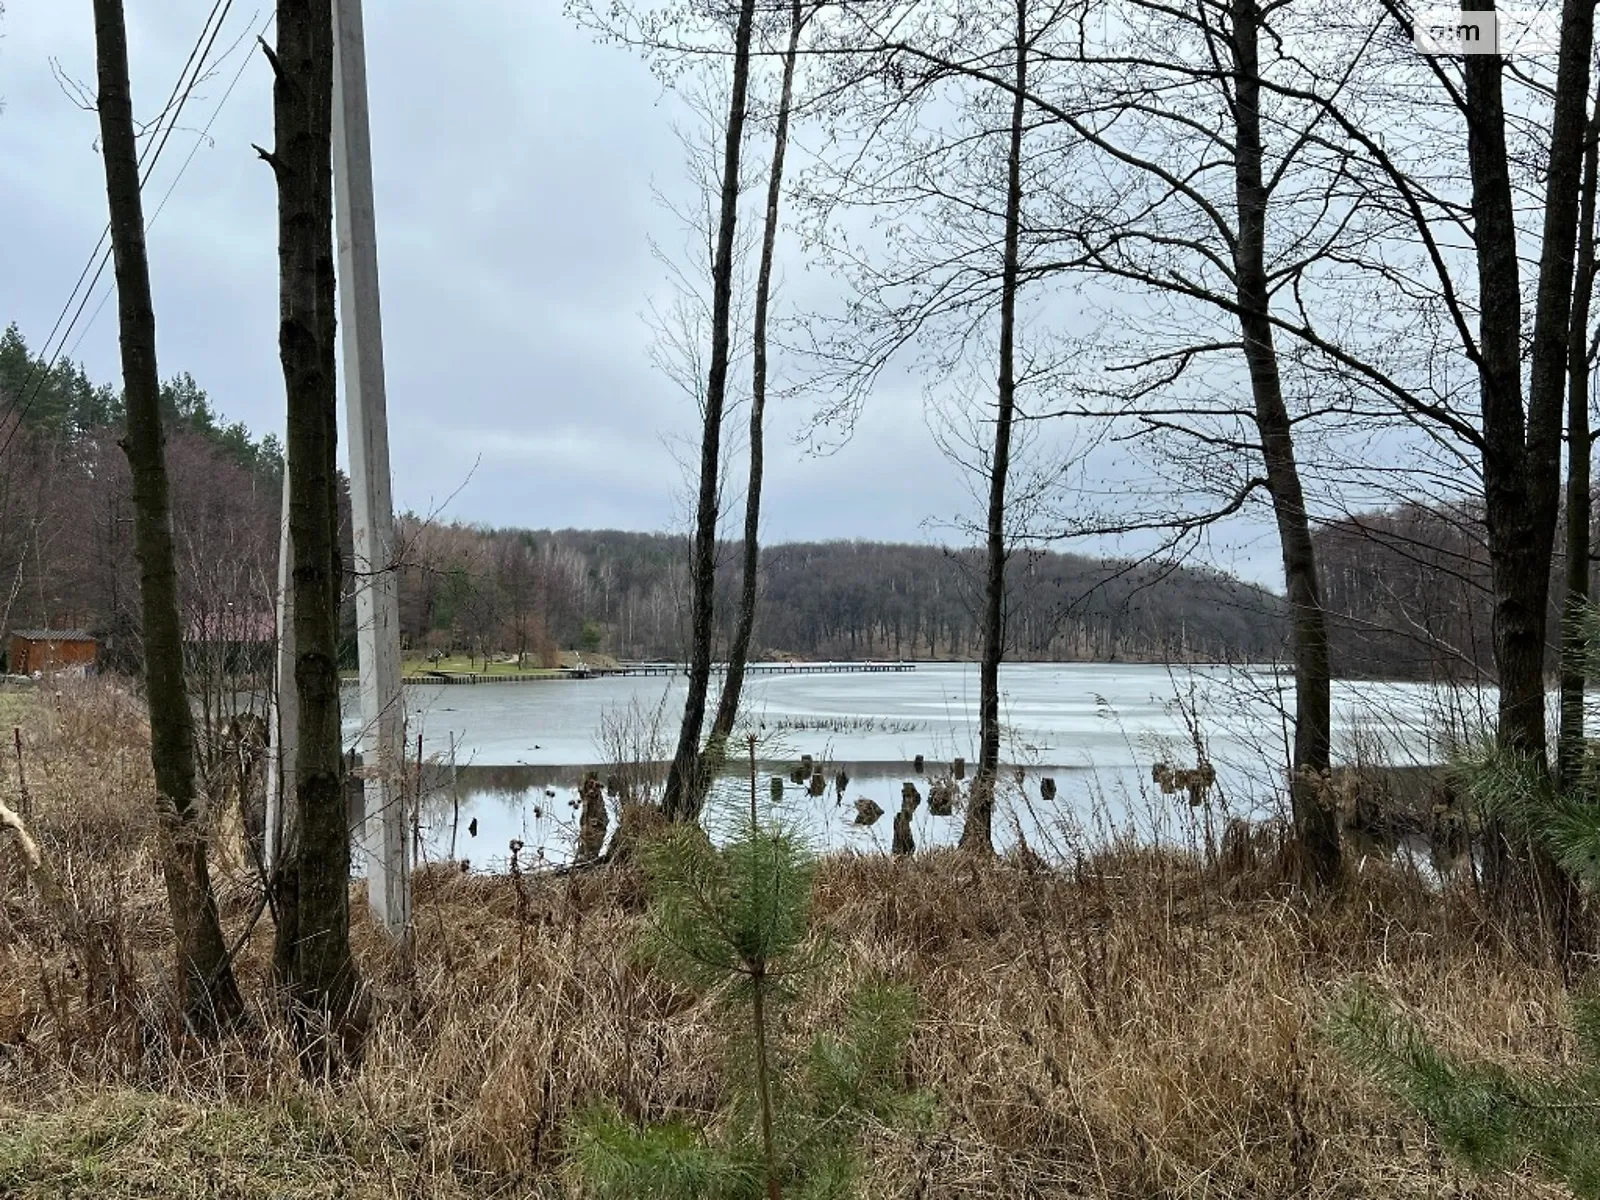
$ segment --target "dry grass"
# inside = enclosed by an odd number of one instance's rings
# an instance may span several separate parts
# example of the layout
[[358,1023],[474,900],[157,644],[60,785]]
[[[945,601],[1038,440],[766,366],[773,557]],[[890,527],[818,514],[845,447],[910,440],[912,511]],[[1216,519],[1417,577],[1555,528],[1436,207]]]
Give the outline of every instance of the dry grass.
[[[825,1022],[863,972],[880,972],[914,986],[924,1006],[908,1070],[941,1101],[939,1129],[915,1136],[865,1129],[873,1197],[1292,1197],[1549,1195],[1528,1180],[1463,1180],[1413,1121],[1330,1052],[1318,1032],[1331,995],[1353,977],[1368,977],[1414,1006],[1452,1047],[1510,1062],[1567,1055],[1560,981],[1493,936],[1464,897],[1434,895],[1400,872],[1370,863],[1336,905],[1306,908],[1263,879],[1236,878],[1226,890],[1183,856],[1109,847],[1068,874],[933,854],[902,865],[878,858],[833,858],[818,875],[816,933],[834,943],[836,969],[815,981],[801,1021]],[[165,1006],[165,924],[137,712],[109,691],[86,689],[55,702],[33,735],[34,827],[74,898],[105,930],[111,992],[88,1004],[85,967],[59,940],[3,845],[0,849],[0,1196],[476,1197],[569,1195],[561,1154],[567,1114],[600,1097],[641,1118],[709,1113],[719,1103],[718,1038],[707,1008],[639,965],[630,953],[645,901],[638,877],[624,870],[556,879],[466,877],[437,870],[418,878],[416,956],[408,968],[392,960],[358,908],[357,946],[380,1013],[361,1071],[341,1084],[305,1082],[271,1031],[261,929],[240,962],[241,982],[258,997],[258,1030],[219,1048],[189,1044]],[[231,933],[253,908],[247,879],[222,882]]]

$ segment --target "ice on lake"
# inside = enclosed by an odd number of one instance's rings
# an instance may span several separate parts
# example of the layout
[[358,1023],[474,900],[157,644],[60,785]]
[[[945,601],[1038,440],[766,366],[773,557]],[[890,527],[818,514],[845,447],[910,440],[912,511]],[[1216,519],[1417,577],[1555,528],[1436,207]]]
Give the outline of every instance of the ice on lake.
[[[1175,667],[1141,664],[1008,664],[1002,668],[1003,777],[996,815],[996,840],[1004,846],[1021,834],[1037,847],[1050,847],[1074,821],[1113,820],[1155,837],[1179,833],[1191,818],[1186,796],[1162,796],[1150,781],[1154,763],[1193,767],[1201,754],[1217,768],[1216,802],[1234,812],[1254,812],[1280,794],[1293,701],[1292,675],[1260,667]],[[421,816],[423,858],[436,861],[454,855],[487,870],[504,868],[512,840],[523,843],[523,859],[566,860],[576,831],[576,789],[586,771],[613,772],[615,753],[602,734],[609,714],[659,714],[656,758],[670,757],[686,687],[681,679],[626,677],[479,686],[406,686],[408,746],[430,765]],[[852,824],[856,797],[869,797],[891,815],[899,807],[903,782],[915,780],[925,797],[929,777],[948,773],[954,758],[976,761],[978,677],[974,664],[920,664],[912,673],[755,676],[746,682],[744,726],[758,738],[757,798],[766,809],[772,775],[786,779],[779,813],[824,850],[887,851],[893,830],[889,814],[868,828]],[[1341,681],[1334,685],[1334,762],[1434,763],[1492,712],[1493,693],[1420,684]],[[709,804],[712,822],[730,819],[748,806],[749,783],[742,771],[721,780]],[[952,844],[960,834],[961,817],[932,817],[925,802],[912,820],[918,846]],[[828,779],[825,795],[813,798],[785,778],[801,754],[810,754]],[[353,746],[361,732],[353,689],[346,692],[345,740]],[[1058,785],[1053,803],[1042,800],[1039,783],[1048,776]],[[850,777],[842,798],[833,785],[840,769]],[[920,779],[911,766],[920,754],[927,768]]]

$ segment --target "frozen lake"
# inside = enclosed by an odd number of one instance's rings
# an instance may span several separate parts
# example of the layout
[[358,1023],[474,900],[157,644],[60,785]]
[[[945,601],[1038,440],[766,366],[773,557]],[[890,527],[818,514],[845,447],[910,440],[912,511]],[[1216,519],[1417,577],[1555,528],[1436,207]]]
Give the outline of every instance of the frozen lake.
[[[997,841],[1012,842],[1019,828],[1032,844],[1048,847],[1073,820],[1132,823],[1151,836],[1175,834],[1190,817],[1186,797],[1164,796],[1149,782],[1154,763],[1193,768],[1201,753],[1217,767],[1216,803],[1234,812],[1252,812],[1280,793],[1293,679],[1266,668],[1153,666],[1136,664],[1009,664],[1001,670],[1004,788],[997,804]],[[532,683],[406,687],[408,747],[432,762],[422,815],[424,858],[448,858],[453,826],[457,855],[489,870],[505,866],[511,839],[524,842],[523,856],[560,860],[570,855],[577,785],[588,768],[606,778],[619,758],[670,758],[675,741],[685,683],[654,677]],[[855,798],[866,795],[892,815],[907,780],[927,794],[928,777],[947,773],[954,757],[976,758],[978,678],[975,664],[923,664],[908,674],[766,675],[746,681],[746,732],[756,733],[760,802],[770,802],[769,776],[786,776],[801,754],[810,753],[828,776],[828,792],[815,799],[787,780],[779,813],[800,824],[822,849],[887,849],[892,831],[888,814],[870,828],[852,825]],[[1463,731],[1473,731],[1492,710],[1493,693],[1414,684],[1343,681],[1334,684],[1335,762],[1436,763]],[[961,817],[933,817],[924,803],[912,823],[918,845],[949,844],[959,835]],[[711,802],[712,815],[742,811],[748,797],[748,777],[722,780]],[[1038,784],[1048,776],[1058,785],[1054,803],[1043,803]],[[850,776],[843,803],[836,803],[835,773]],[[346,711],[347,743],[360,732],[357,713]],[[911,769],[917,754],[927,759],[923,778]],[[604,730],[631,727],[622,744]],[[448,785],[452,748],[457,767],[455,788]],[[656,736],[639,736],[653,722]]]

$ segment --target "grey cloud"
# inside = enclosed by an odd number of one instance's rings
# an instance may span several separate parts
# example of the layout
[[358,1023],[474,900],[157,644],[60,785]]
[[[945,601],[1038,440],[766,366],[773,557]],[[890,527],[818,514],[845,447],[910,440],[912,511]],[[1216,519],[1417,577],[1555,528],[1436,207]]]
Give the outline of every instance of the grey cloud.
[[[634,55],[593,41],[565,20],[554,0],[445,5],[414,0],[369,0],[366,9],[396,503],[425,512],[461,488],[444,516],[503,525],[665,527],[682,479],[662,440],[691,432],[694,406],[649,364],[644,309],[669,291],[647,239],[676,249],[684,237],[652,189],[682,196],[681,151],[670,129],[680,110]],[[249,146],[272,143],[269,71],[257,53],[252,61],[151,234],[163,371],[194,373],[224,412],[263,433],[282,429],[282,383],[276,360],[275,206],[270,174]],[[92,22],[78,5],[12,5],[0,47],[0,227],[6,230],[0,321],[18,319],[32,342],[42,341],[105,220],[93,117],[72,106],[49,76],[52,55],[79,77],[92,77]],[[854,441],[827,458],[806,457],[800,444],[809,411],[804,399],[778,409],[769,452],[768,538],[926,538],[926,519],[947,520],[965,505],[965,493],[926,429],[920,388],[907,383],[875,398]],[[202,0],[130,6],[135,98],[148,116],[166,94],[210,5]],[[198,92],[147,196],[163,194],[242,60],[232,57]],[[77,353],[99,379],[117,372],[113,305],[108,305]],[[788,264],[784,284],[797,298],[826,294],[832,282]],[[226,41],[266,15],[239,10]]]

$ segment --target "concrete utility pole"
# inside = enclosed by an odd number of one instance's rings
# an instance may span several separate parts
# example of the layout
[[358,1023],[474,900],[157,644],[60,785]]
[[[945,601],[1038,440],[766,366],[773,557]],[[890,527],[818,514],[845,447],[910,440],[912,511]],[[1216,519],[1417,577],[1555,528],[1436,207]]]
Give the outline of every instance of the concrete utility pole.
[[411,866],[404,784],[404,720],[399,643],[398,599],[385,391],[363,23],[360,0],[334,0],[335,77],[333,140],[339,289],[351,478],[365,806],[365,862],[370,906],[377,921],[396,938],[407,938],[411,923]]

